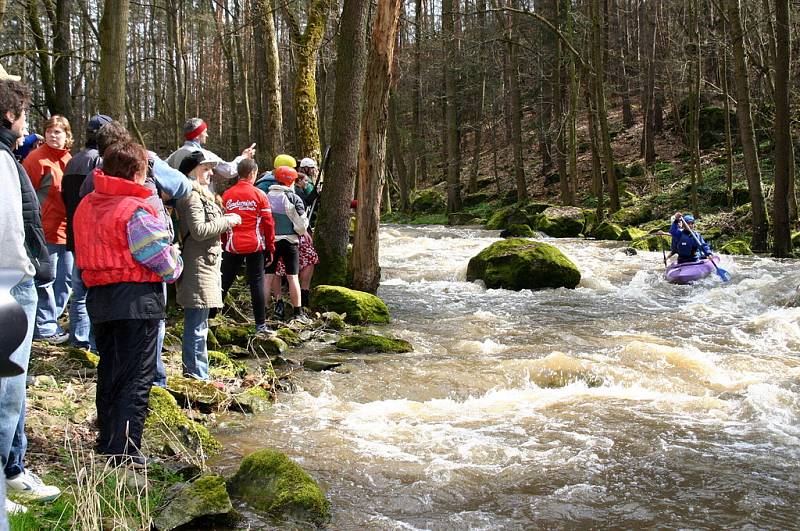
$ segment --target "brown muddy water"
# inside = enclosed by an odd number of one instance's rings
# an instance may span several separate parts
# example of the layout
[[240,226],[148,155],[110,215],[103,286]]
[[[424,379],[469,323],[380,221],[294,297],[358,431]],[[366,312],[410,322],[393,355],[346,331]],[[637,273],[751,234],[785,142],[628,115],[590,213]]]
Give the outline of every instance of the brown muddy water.
[[[798,262],[724,256],[722,266],[733,274],[733,283],[723,286],[715,274],[690,287],[666,284],[660,254],[643,252],[629,258],[617,243],[549,239],[579,266],[583,278],[577,290],[522,291],[489,290],[464,280],[468,259],[497,239],[496,232],[463,228],[384,226],[381,230],[382,297],[392,310],[393,323],[379,332],[398,335],[416,346],[411,354],[348,356],[347,373],[302,373],[296,394],[284,395],[271,412],[218,433],[229,454],[220,463],[232,471],[240,456],[267,445],[285,451],[321,483],[332,503],[331,529],[430,530],[566,528],[797,528],[800,505],[800,310],[797,306],[800,272]],[[331,351],[331,347],[318,345],[291,355],[298,359]],[[253,528],[270,527],[254,517]]]

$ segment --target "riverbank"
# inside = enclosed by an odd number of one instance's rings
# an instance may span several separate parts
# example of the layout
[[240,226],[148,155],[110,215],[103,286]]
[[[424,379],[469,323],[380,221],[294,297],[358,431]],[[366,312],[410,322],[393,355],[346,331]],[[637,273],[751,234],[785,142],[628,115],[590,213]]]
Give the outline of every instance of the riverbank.
[[[26,414],[26,432],[29,438],[26,467],[62,490],[62,497],[50,504],[27,503],[29,513],[10,517],[12,529],[132,528],[149,527],[151,521],[158,518],[165,503],[174,497],[176,486],[216,472],[207,459],[227,451],[214,439],[220,413],[225,413],[228,424],[233,416],[241,416],[243,424],[254,414],[267,412],[282,391],[291,391],[296,371],[335,370],[342,363],[323,358],[306,358],[304,365],[293,360],[292,350],[312,341],[336,344],[341,351],[363,348],[365,339],[358,324],[387,321],[389,312],[381,302],[365,294],[354,296],[346,290],[318,288],[314,293],[315,320],[310,324],[269,322],[278,331],[275,336],[256,335],[247,317],[250,312],[244,286],[235,286],[231,293],[235,301],[228,313],[210,322],[209,347],[211,385],[181,377],[181,352],[182,314],[176,310],[170,315],[162,356],[168,373],[167,391],[153,388],[143,442],[145,454],[153,458],[146,472],[110,468],[92,450],[96,433],[94,400],[98,357],[87,351],[35,341],[32,350]],[[221,515],[204,522],[230,525],[241,517],[228,501]]]

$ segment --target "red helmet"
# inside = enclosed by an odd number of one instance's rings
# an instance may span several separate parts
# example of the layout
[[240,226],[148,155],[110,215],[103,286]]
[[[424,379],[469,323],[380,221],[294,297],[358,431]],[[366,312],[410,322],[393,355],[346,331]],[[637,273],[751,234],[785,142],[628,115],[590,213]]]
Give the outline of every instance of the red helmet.
[[274,170],[274,177],[276,181],[280,184],[284,186],[291,186],[297,178],[297,174],[296,170],[290,167],[286,166],[280,166]]

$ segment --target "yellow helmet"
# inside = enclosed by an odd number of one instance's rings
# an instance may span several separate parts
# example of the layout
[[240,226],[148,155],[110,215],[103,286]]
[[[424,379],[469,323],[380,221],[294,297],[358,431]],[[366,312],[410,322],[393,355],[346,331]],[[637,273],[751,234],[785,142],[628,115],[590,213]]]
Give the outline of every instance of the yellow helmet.
[[274,159],[274,163],[273,165],[275,169],[281,166],[287,166],[294,169],[297,165],[296,160],[291,156],[287,154],[280,154]]

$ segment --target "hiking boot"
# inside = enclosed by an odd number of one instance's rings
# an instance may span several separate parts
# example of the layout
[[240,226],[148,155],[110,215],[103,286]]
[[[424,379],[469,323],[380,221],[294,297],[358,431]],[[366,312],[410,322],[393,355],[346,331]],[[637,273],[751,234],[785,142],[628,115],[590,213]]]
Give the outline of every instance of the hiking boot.
[[295,313],[293,319],[294,320],[304,325],[308,325],[313,322],[308,316],[305,311],[301,306]]
[[7,492],[11,493],[20,498],[32,501],[51,501],[56,499],[62,494],[58,487],[46,485],[35,473],[25,471],[11,478],[6,479]]
[[273,335],[275,335],[275,332],[265,323],[256,326],[256,334]]
[[28,510],[26,506],[17,503],[7,498],[6,497],[5,504],[5,508],[7,515],[25,514]]
[[285,305],[284,300],[280,299],[275,302],[273,315],[276,320],[283,321],[285,317]]

